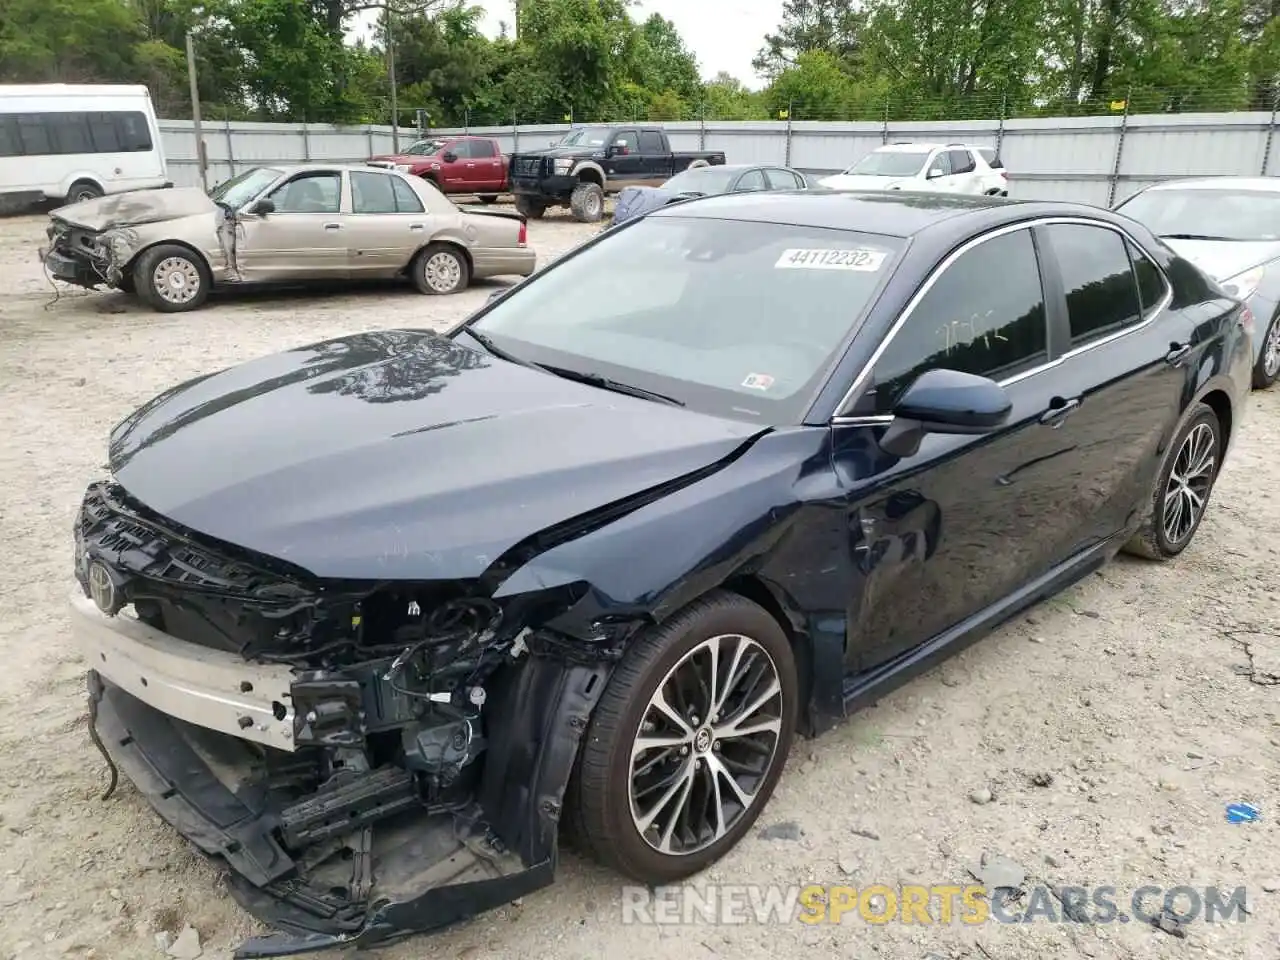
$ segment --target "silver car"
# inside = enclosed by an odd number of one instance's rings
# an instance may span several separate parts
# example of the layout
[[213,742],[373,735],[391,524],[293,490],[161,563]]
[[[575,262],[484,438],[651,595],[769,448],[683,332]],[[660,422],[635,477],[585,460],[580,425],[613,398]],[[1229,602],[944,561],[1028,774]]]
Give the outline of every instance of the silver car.
[[206,194],[197,188],[145,190],[107,196],[58,208],[50,214],[49,246],[40,253],[52,277],[89,288],[105,287],[134,291],[157,311],[176,312],[197,309],[215,286],[308,281],[379,279],[406,275],[423,294],[453,294],[466,288],[472,279],[504,275],[524,277],[534,273],[537,258],[528,244],[525,217],[513,211],[458,207],[427,180],[369,166],[311,164],[250,168]]
[[1214,278],[1229,294],[1246,302],[1255,318],[1253,388],[1269,388],[1280,376],[1280,178],[1215,177],[1211,178],[1167,181],[1146,188],[1117,205],[1114,210],[1142,223],[1174,250]]

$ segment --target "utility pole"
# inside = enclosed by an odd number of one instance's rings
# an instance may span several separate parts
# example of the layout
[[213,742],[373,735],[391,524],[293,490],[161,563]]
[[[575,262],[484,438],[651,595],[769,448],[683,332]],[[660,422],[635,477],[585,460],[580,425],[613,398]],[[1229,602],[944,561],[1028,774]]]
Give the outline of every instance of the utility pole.
[[399,154],[398,113],[396,75],[395,65],[394,44],[392,28],[392,9],[389,2],[384,5],[385,13],[385,22],[387,50],[387,59],[389,78],[393,149],[393,154]]
[[192,31],[187,31],[185,38],[186,54],[188,70],[194,133],[197,151],[197,161],[202,189],[208,192],[207,171],[207,155],[202,133],[200,108]]

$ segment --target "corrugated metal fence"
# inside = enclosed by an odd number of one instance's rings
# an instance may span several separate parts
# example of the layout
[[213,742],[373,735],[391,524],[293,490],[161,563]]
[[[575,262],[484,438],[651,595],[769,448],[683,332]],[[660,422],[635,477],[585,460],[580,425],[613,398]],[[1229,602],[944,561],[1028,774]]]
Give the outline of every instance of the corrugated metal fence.
[[[675,150],[723,150],[729,162],[781,163],[812,173],[839,171],[882,143],[901,141],[961,142],[998,148],[1008,171],[1012,196],[1079,201],[1106,206],[1153,182],[1173,177],[1211,175],[1280,175],[1280,129],[1276,113],[1180,114],[905,123],[765,122],[662,122]],[[337,127],[326,125],[206,122],[203,127],[210,186],[252,165],[313,160],[356,162],[393,149],[390,127]],[[172,179],[183,186],[199,184],[196,146],[191,121],[160,121]],[[469,133],[496,137],[507,152],[542,148],[569,129],[568,123],[429,131],[434,135]],[[413,131],[400,130],[402,148],[414,138]]]

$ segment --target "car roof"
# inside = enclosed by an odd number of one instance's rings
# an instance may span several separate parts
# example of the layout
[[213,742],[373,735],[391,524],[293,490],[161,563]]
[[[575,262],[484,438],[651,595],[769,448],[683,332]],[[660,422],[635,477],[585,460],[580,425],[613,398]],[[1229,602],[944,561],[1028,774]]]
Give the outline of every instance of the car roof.
[[304,163],[261,163],[259,168],[277,170],[285,174],[293,174],[311,171],[325,171],[342,170],[358,172],[369,172],[392,173],[396,172],[386,167],[374,166],[361,162],[333,162],[329,163],[319,161]]
[[[973,225],[974,232],[1024,220],[1048,216],[1084,217],[1110,223],[1124,223],[1124,218],[1086,204],[1046,201],[1032,201],[938,192],[798,190],[720,195],[699,199],[696,203],[673,205],[650,212],[646,218],[693,218],[775,223],[842,230],[902,238],[908,238],[960,217],[978,217],[983,223]],[[955,224],[958,234],[968,229]]]
[[903,152],[912,153],[930,151],[938,149],[966,149],[975,151],[981,149],[995,150],[993,147],[987,147],[966,143],[916,142],[906,142],[902,143],[889,143],[876,148],[873,152]]
[[1255,190],[1280,192],[1280,177],[1244,177],[1222,176],[1216,177],[1177,179],[1160,182],[1148,187],[1146,192],[1173,189],[1222,189]]
[[791,169],[780,164],[758,163],[741,163],[737,164],[724,164],[710,165],[693,168],[686,168],[685,172],[691,172],[695,173],[701,171],[710,172],[715,171],[738,172],[760,169]]

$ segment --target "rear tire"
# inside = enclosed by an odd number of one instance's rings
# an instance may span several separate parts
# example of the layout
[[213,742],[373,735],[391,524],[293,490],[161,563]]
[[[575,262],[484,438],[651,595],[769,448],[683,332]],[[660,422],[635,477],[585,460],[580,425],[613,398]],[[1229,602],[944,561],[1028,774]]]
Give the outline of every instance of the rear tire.
[[1280,311],[1277,311],[1263,335],[1262,348],[1252,373],[1252,387],[1259,390],[1270,388],[1280,376]]
[[187,248],[173,244],[162,244],[144,251],[135,262],[132,272],[133,286],[143,301],[155,311],[167,313],[186,312],[199,308],[207,299],[212,283],[211,275],[202,258]]
[[465,255],[458,248],[442,243],[432,243],[419,252],[410,267],[410,276],[417,290],[427,295],[451,295],[466,289],[470,281],[470,269]]
[[1223,443],[1222,429],[1216,414],[1208,405],[1200,403],[1167,449],[1140,527],[1123,549],[1127,553],[1153,560],[1164,561],[1177,556],[1191,543],[1207,509],[1221,463]]
[[589,182],[582,182],[575,187],[570,198],[570,208],[573,215],[579,222],[590,223],[599,222],[604,214],[604,192],[599,185]]
[[76,203],[104,196],[104,190],[98,185],[91,181],[78,181],[71,186],[66,199],[68,204]]
[[629,648],[610,679],[586,731],[567,797],[570,836],[596,860],[644,883],[661,884],[687,877],[721,858],[743,838],[766,805],[782,773],[794,733],[800,695],[795,660],[787,634],[766,610],[736,594],[717,590],[644,634]]
[[541,219],[545,213],[546,209],[546,205],[540,201],[530,197],[524,196],[517,196],[515,199],[516,210],[528,219]]

